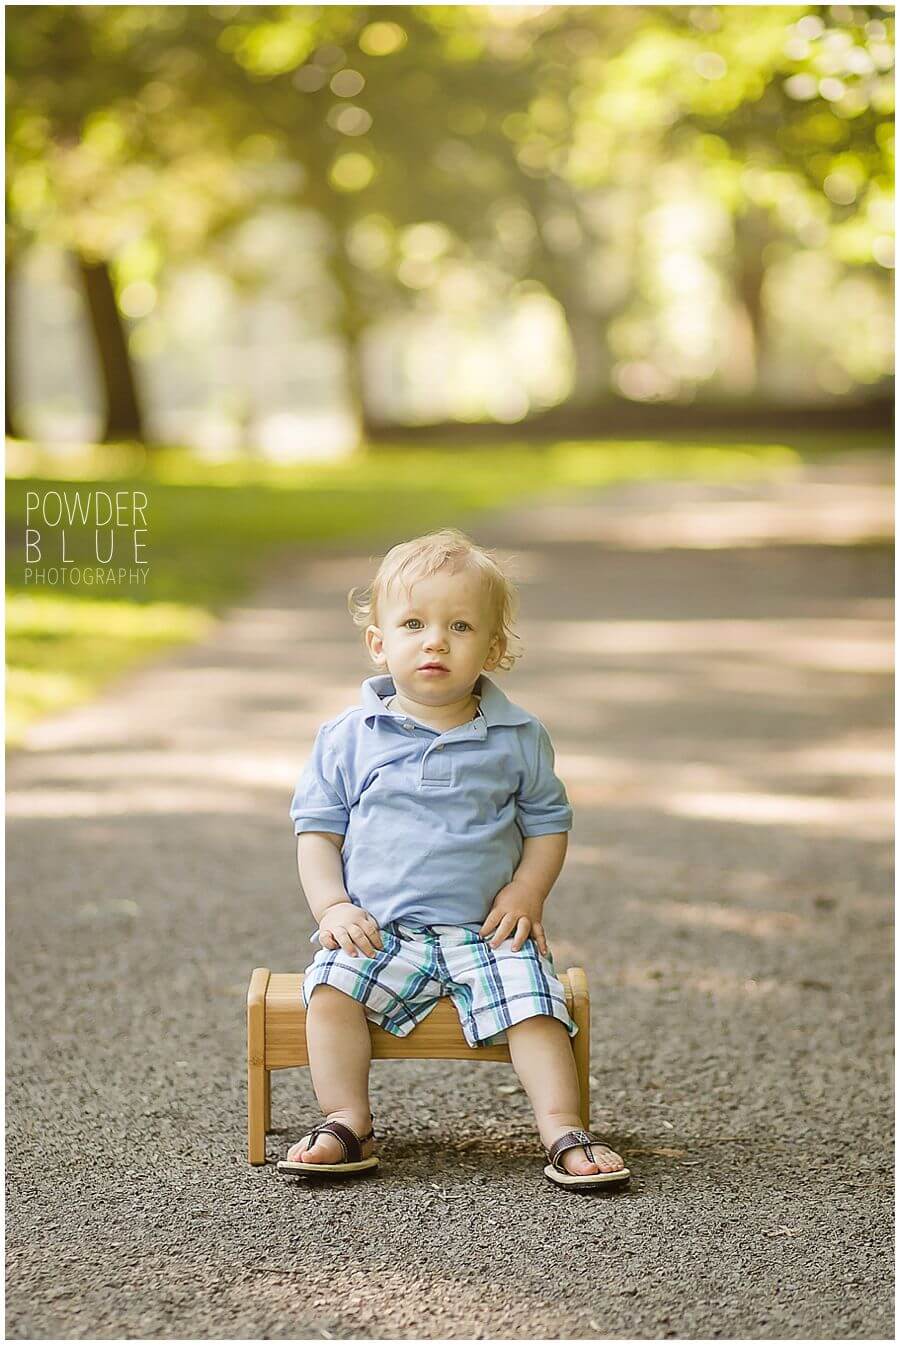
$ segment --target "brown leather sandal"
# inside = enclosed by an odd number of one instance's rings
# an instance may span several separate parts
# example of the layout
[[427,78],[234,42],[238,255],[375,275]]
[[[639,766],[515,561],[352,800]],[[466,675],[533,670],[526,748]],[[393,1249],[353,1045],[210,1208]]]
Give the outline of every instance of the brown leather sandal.
[[361,1145],[374,1137],[374,1126],[367,1135],[360,1137],[344,1122],[327,1120],[316,1125],[308,1134],[307,1151],[313,1147],[318,1135],[325,1133],[333,1135],[340,1143],[344,1152],[344,1161],[336,1164],[310,1163],[282,1160],[277,1163],[277,1170],[306,1178],[315,1178],[321,1176],[357,1175],[376,1168],[380,1162],[375,1154],[367,1158],[362,1157]]
[[582,1146],[589,1162],[596,1162],[591,1145],[605,1143],[583,1130],[572,1130],[557,1139],[545,1153],[550,1161],[544,1168],[544,1175],[555,1184],[571,1189],[582,1190],[593,1189],[599,1186],[626,1185],[630,1179],[630,1172],[627,1168],[591,1174],[574,1174],[567,1171],[559,1160],[564,1152]]

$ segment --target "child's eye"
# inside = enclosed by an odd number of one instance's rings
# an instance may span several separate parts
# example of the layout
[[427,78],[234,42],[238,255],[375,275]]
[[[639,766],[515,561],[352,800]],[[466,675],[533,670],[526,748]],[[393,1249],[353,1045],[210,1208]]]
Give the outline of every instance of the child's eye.
[[453,623],[453,629],[458,630],[460,629],[465,630],[472,630],[471,626],[467,622],[463,621],[460,621]]
[[417,629],[422,626],[422,622],[416,618],[408,618],[403,624],[405,628]]

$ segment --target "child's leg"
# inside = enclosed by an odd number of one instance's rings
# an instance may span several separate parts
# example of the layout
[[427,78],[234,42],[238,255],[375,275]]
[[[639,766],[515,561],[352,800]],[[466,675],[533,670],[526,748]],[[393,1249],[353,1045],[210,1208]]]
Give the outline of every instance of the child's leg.
[[[546,1015],[535,1015],[505,1030],[512,1062],[533,1106],[542,1142],[546,1148],[568,1130],[581,1130],[578,1078],[567,1029],[561,1021]],[[563,1154],[560,1160],[569,1172],[584,1175],[615,1171],[625,1166],[620,1156],[606,1146],[598,1143],[591,1147],[597,1162],[589,1162],[583,1149],[572,1149]]]
[[[371,1057],[371,1042],[363,1005],[344,992],[329,985],[318,984],[310,995],[306,1021],[307,1042],[312,1082],[320,1106],[327,1119],[345,1122],[361,1139],[372,1128],[367,1087]],[[319,1136],[311,1149],[306,1150],[307,1136],[288,1151],[288,1161],[302,1161],[314,1163],[333,1163],[342,1161],[343,1150],[337,1138],[328,1134]],[[363,1158],[373,1153],[374,1141],[362,1144]]]

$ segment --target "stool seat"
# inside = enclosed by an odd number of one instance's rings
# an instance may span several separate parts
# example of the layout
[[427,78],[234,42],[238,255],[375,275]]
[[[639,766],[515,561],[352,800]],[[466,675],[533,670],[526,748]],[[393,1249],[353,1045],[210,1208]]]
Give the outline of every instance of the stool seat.
[[[273,973],[267,968],[256,968],[252,973],[247,1000],[248,1047],[248,1154],[251,1165],[265,1163],[265,1135],[271,1128],[271,1071],[309,1065],[306,1040],[306,1011],[301,999],[302,973]],[[448,1059],[511,1062],[507,1043],[472,1048],[465,1040],[456,1010],[448,997],[443,997],[423,1021],[404,1037],[398,1037],[369,1022],[372,1059]],[[571,1041],[579,1082],[582,1125],[589,1130],[589,996],[584,969],[571,968],[559,977],[566,994],[567,1009],[580,1030]]]

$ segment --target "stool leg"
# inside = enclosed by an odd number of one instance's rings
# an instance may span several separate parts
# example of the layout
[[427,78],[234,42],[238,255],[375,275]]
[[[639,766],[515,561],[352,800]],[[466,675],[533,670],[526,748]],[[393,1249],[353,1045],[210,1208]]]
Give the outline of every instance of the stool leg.
[[271,1114],[271,1070],[264,1070],[264,1127],[267,1134],[272,1131]]
[[589,994],[586,976],[582,968],[569,968],[567,973],[573,996],[572,1017],[579,1030],[577,1034],[571,1041],[579,1083],[581,1120],[584,1129],[590,1130],[590,1009]]
[[265,1070],[251,1065],[248,1068],[248,1158],[251,1165],[261,1165],[265,1163]]
[[270,974],[268,969],[258,968],[253,971],[247,999],[248,1093],[248,1160],[253,1165],[263,1165],[265,1161],[267,1071],[265,1069],[265,1000]]

